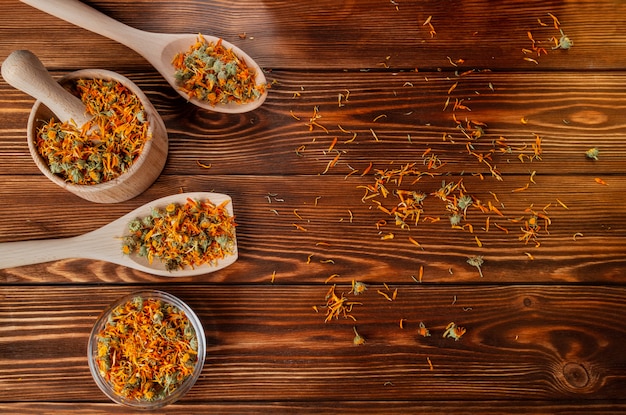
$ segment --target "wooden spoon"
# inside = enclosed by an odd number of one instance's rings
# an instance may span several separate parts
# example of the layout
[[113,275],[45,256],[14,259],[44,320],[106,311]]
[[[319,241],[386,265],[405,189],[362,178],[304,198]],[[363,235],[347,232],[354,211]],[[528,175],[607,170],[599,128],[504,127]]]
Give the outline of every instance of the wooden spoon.
[[31,52],[27,50],[16,50],[9,55],[2,64],[1,73],[7,83],[40,101],[51,110],[60,122],[66,122],[73,120],[79,129],[93,117],[86,112],[85,104],[77,97],[64,88],[52,77],[39,59]]
[[79,236],[67,238],[0,243],[0,268],[9,268],[70,258],[82,258],[106,261],[160,276],[183,277],[205,274],[219,270],[228,266],[235,262],[238,257],[236,238],[233,254],[217,261],[215,265],[203,264],[193,269],[187,268],[180,270],[168,271],[158,257],[150,265],[145,258],[134,254],[126,255],[122,253],[122,237],[128,234],[128,225],[132,220],[151,215],[153,208],[163,208],[171,203],[184,204],[188,198],[196,200],[208,200],[217,205],[225,201],[229,202],[226,208],[229,214],[233,216],[232,200],[228,195],[216,193],[202,192],[191,192],[178,194],[161,198],[140,207],[112,222],[98,229]]
[[[63,20],[116,41],[132,49],[141,55],[154,66],[175,90],[182,96],[197,106],[214,111],[226,113],[241,113],[253,110],[260,106],[265,100],[267,96],[267,91],[255,100],[244,104],[233,103],[213,105],[195,98],[190,99],[186,93],[180,90],[174,77],[175,71],[172,61],[175,55],[181,52],[186,52],[197,40],[197,34],[169,34],[148,32],[133,28],[113,19],[77,0],[21,0],[22,2]],[[222,39],[222,44],[233,51],[256,75],[255,81],[258,86],[267,82],[262,70],[256,62],[238,47]],[[217,42],[219,38],[202,34],[208,42]]]

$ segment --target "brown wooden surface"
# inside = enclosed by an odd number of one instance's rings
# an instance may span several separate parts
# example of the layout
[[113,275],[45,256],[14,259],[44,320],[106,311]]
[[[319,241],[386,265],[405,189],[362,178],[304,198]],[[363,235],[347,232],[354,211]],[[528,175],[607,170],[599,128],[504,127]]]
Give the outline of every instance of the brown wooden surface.
[[[92,6],[129,25],[149,31],[207,33],[227,38],[260,62],[273,85],[265,105],[250,113],[235,115],[219,114],[189,106],[138,54],[114,42],[44,14],[17,1],[0,0],[0,61],[17,48],[33,50],[56,77],[81,68],[103,68],[120,72],[141,86],[162,116],[169,131],[170,153],[164,172],[152,187],[135,199],[114,205],[92,204],[66,192],[45,179],[29,157],[25,125],[34,100],[0,80],[0,242],[75,236],[93,230],[153,199],[182,191],[215,191],[231,195],[238,224],[239,261],[222,271],[197,277],[172,280],[97,261],[74,259],[0,270],[0,413],[129,413],[106,399],[90,377],[86,356],[87,337],[97,316],[114,298],[145,287],[168,290],[189,303],[204,323],[208,342],[206,365],[199,380],[183,400],[167,408],[168,413],[567,413],[623,413],[626,409],[626,328],[626,117],[626,4],[621,1],[315,1],[87,1]],[[503,215],[470,212],[474,233],[451,228],[444,207],[430,198],[424,213],[442,220],[401,229],[372,202],[361,200],[376,171],[422,162],[427,149],[447,163],[436,176],[400,186],[431,194],[445,182],[462,180],[470,194],[484,202],[496,202]],[[494,155],[501,182],[470,154],[452,116],[486,123],[485,135],[472,144],[486,153],[501,136],[515,151]],[[325,323],[323,311],[316,313],[331,283],[347,294],[354,279],[370,286],[353,313],[356,321],[340,319]],[[550,231],[541,235],[539,247],[521,242],[518,218],[549,205]],[[551,50],[550,36],[559,36],[548,13],[554,14],[575,44],[570,50]],[[542,138],[542,159],[522,162],[517,155],[528,152],[537,135]],[[527,30],[548,49],[547,56],[524,55],[521,48],[530,48]],[[441,336],[451,320],[468,329],[459,342]],[[476,254],[484,256],[483,277],[465,261]],[[367,339],[363,346],[352,346],[353,326]],[[587,160],[584,153],[593,146],[600,149],[599,161]],[[386,285],[399,294],[391,303],[382,296]],[[421,320],[431,329],[431,338],[416,333]],[[307,126],[317,106],[320,128]],[[451,111],[455,99],[462,99],[468,110]],[[390,209],[398,201],[392,197],[377,199]],[[437,33],[432,38],[424,22],[429,16]],[[379,230],[375,223],[383,218],[390,223]],[[495,228],[494,221],[510,230],[508,234]],[[324,171],[340,151],[338,163]],[[415,282],[422,266],[423,282]],[[393,240],[380,240],[391,231]]]

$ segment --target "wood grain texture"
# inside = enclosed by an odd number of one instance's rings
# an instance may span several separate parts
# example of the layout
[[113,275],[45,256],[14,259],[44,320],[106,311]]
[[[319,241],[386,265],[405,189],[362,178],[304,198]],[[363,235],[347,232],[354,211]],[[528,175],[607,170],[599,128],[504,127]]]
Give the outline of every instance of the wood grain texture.
[[[514,152],[495,154],[494,162],[503,174],[526,174],[530,171],[564,174],[585,173],[599,175],[624,173],[623,154],[625,150],[623,112],[626,108],[626,94],[621,87],[626,81],[626,74],[622,72],[584,74],[563,72],[551,74],[515,73],[475,73],[461,77],[448,73],[383,73],[276,72],[267,76],[275,82],[265,104],[257,111],[244,114],[218,114],[199,109],[175,96],[175,92],[157,75],[123,72],[144,91],[166,123],[169,139],[169,157],[164,174],[276,174],[289,175],[322,173],[331,157],[325,153],[334,138],[339,139],[335,149],[344,153],[337,167],[330,174],[344,175],[350,172],[348,165],[362,170],[372,161],[375,167],[421,161],[423,152],[429,147],[446,164],[446,172],[485,172],[485,168],[467,153],[467,140],[452,117],[486,124],[484,136],[474,142],[476,151],[485,152],[493,147],[493,141],[504,137]],[[29,156],[25,138],[28,116],[33,100],[5,85],[0,85],[3,97],[17,106],[12,111],[4,113],[0,130],[0,174],[34,174],[38,171]],[[543,156],[539,163],[523,163],[518,159],[519,153],[527,153],[537,134],[542,138]],[[601,150],[601,162],[591,162],[583,154],[593,146]],[[315,106],[320,117],[312,132],[307,124],[313,116]],[[451,111],[456,99],[462,100],[469,110]],[[212,165],[209,172],[198,166],[197,161]],[[458,85],[451,94],[446,93],[454,84]],[[303,146],[300,157],[295,151]]]
[[[547,401],[520,402],[502,401],[461,402],[441,401],[423,401],[419,402],[386,400],[378,401],[368,401],[365,407],[362,400],[338,402],[264,402],[248,403],[232,402],[199,404],[191,402],[179,403],[167,407],[166,414],[181,414],[188,415],[214,413],[225,414],[260,414],[270,412],[285,414],[314,414],[335,412],[340,408],[343,414],[404,414],[418,411],[430,414],[467,414],[478,413],[490,415],[516,412],[521,413],[544,413],[569,415],[574,414],[621,414],[626,407],[619,403],[599,403],[595,402],[567,403],[558,403]],[[0,403],[0,409],[3,413],[24,415],[33,414],[41,415],[62,413],[70,415],[95,414],[141,414],[145,411],[134,411],[107,403],[81,403],[80,406],[73,403],[28,403],[6,404]]]
[[[164,194],[185,191],[217,191],[231,195],[238,227],[239,261],[222,272],[206,277],[210,280],[220,279],[226,282],[267,281],[275,270],[280,279],[292,282],[318,282],[337,272],[346,280],[363,278],[380,282],[387,280],[407,281],[424,266],[424,281],[445,283],[520,282],[598,282],[623,284],[626,264],[624,254],[626,230],[618,218],[624,216],[620,204],[608,205],[598,212],[595,208],[599,200],[618,200],[626,189],[626,182],[615,179],[609,187],[592,183],[596,193],[563,192],[562,188],[576,188],[580,182],[593,180],[585,177],[558,177],[543,181],[540,189],[514,193],[507,189],[525,185],[527,176],[503,187],[490,187],[505,206],[502,219],[492,214],[489,232],[485,231],[486,214],[473,213],[474,233],[451,228],[444,207],[435,201],[426,210],[428,215],[443,217],[439,223],[422,222],[408,232],[390,224],[378,231],[376,222],[390,217],[360,200],[363,194],[358,184],[368,182],[362,178],[337,179],[330,181],[324,176],[289,177],[231,176],[161,177],[153,188],[129,202],[104,206],[83,202],[75,196],[67,196],[55,187],[44,187],[36,179],[5,181],[1,191],[19,203],[0,220],[0,231],[5,243],[13,238],[36,239],[78,235],[95,229]],[[154,279],[110,264],[95,262],[87,267],[82,259],[0,270],[0,275],[5,281],[32,283],[44,278],[47,282],[97,282],[120,278],[126,281]],[[512,222],[533,204],[543,207],[551,203],[549,234],[541,233],[539,247],[520,241],[520,225]],[[466,263],[467,258],[476,255],[485,256],[484,278],[480,278],[476,269]],[[38,199],[17,197],[23,187],[37,189]],[[19,222],[12,219],[25,203],[32,213]],[[465,182],[467,189],[480,188],[480,179],[468,177]],[[421,189],[434,192],[441,184],[435,182]],[[474,194],[485,201],[493,197],[486,191]],[[381,234],[394,233],[395,239],[382,241]],[[494,222],[510,230],[508,235],[495,227]],[[420,242],[420,249],[408,241],[409,236]],[[73,219],[68,221],[62,212],[72,212]],[[556,198],[567,204],[568,210],[557,204]],[[45,201],[57,198],[58,202],[51,206]],[[294,224],[302,225],[306,231],[299,230]],[[477,247],[476,236],[483,246]]]
[[[157,286],[179,296],[193,308],[203,323],[207,337],[207,360],[202,376],[184,400],[233,401],[350,400],[367,389],[368,399],[421,400],[465,400],[486,399],[563,400],[589,396],[620,400],[625,379],[622,348],[626,335],[619,321],[625,311],[623,288],[537,286],[423,287],[412,285],[391,285],[390,289],[398,288],[397,300],[389,302],[376,292],[383,284],[373,286],[357,299],[362,303],[351,312],[356,320],[340,319],[323,324],[324,312],[315,313],[311,306],[323,304],[327,286],[270,285],[176,285]],[[18,392],[24,400],[72,401],[96,400],[104,403],[90,377],[86,362],[86,345],[90,327],[99,313],[117,297],[140,287],[76,287],[2,288],[1,315],[12,314],[12,324],[4,324],[1,344],[7,376],[3,377],[0,400],[5,401]],[[441,337],[450,320],[469,330],[459,341]],[[361,348],[352,344],[354,325],[367,340]],[[431,332],[430,338],[417,335],[418,321],[424,321]],[[404,329],[399,328],[399,319],[406,319]],[[336,289],[349,290],[345,283]],[[45,305],[39,300],[45,295]]]
[[[624,356],[626,301],[626,162],[626,32],[626,3],[618,0],[510,1],[467,0],[327,1],[284,0],[148,1],[89,0],[85,3],[134,28],[165,33],[204,33],[223,37],[245,50],[264,68],[272,89],[262,107],[246,114],[219,114],[187,104],[140,55],[121,45],[12,0],[0,0],[0,62],[15,49],[31,49],[57,79],[77,69],[102,68],[119,72],[140,86],[163,118],[169,135],[169,154],[163,173],[145,193],[125,202],[103,205],[82,200],[45,179],[31,160],[26,141],[26,124],[34,100],[0,80],[0,242],[76,236],[97,228],[154,199],[181,192],[212,191],[231,195],[237,222],[238,261],[224,270],[191,278],[158,277],[101,261],[71,259],[0,270],[0,413],[14,414],[85,414],[134,413],[107,400],[91,379],[86,359],[87,338],[97,317],[113,300],[131,291],[154,288],[168,291],[188,302],[203,322],[208,340],[207,363],[196,385],[182,401],[166,408],[162,413],[319,413],[616,414],[626,412],[626,360]],[[420,222],[402,230],[364,191],[384,171],[411,165],[424,171],[433,155],[442,163],[432,177],[406,177],[400,184],[388,183],[389,197],[373,197],[387,210],[398,206],[397,189],[427,193]],[[465,230],[452,229],[445,204],[432,195],[443,183],[462,182],[468,194],[502,213],[469,210]],[[362,304],[354,307],[352,319],[325,321],[324,298],[331,285]],[[529,209],[550,216],[548,232],[542,229],[537,245],[519,240]],[[560,37],[549,12],[575,44],[570,50],[554,50],[552,37]],[[468,329],[459,342],[441,336],[450,321]],[[482,136],[470,139],[463,133],[470,121],[483,125]],[[353,279],[366,283],[369,289],[358,298],[349,293]],[[502,176],[498,181],[476,155],[492,153],[489,160]],[[466,260],[477,255],[483,256],[482,275]],[[542,141],[540,159],[528,160],[538,137]],[[594,146],[600,150],[599,160],[589,160],[584,153]],[[529,33],[546,54],[524,53],[533,46]],[[429,338],[417,334],[420,320],[432,331]],[[354,326],[367,342],[353,346]],[[398,289],[396,300],[390,302],[381,295]]]
[[[464,59],[470,67],[502,69],[522,68],[529,71],[540,69],[622,69],[626,58],[625,34],[620,29],[626,22],[626,6],[619,0],[520,1],[494,2],[486,0],[463,1],[397,1],[397,7],[391,2],[371,0],[361,1],[332,2],[224,0],[208,3],[200,1],[138,1],[121,5],[112,0],[84,2],[126,24],[143,30],[170,33],[208,33],[225,38],[245,50],[263,67],[277,69],[360,69],[385,67],[435,69],[449,65],[447,57]],[[3,0],[6,19],[6,35],[0,44],[5,51],[17,43],[26,44],[51,68],[87,68],[111,66],[110,57],[115,56],[115,66],[119,68],[150,67],[146,61],[128,48],[35,10],[14,0]],[[550,37],[561,35],[553,26],[548,12],[559,17],[563,30],[575,41],[575,47],[564,53],[550,53],[542,58],[539,65],[523,60],[522,48],[529,48],[528,30],[547,48],[553,47]],[[429,27],[422,25],[430,15],[436,36],[431,36]],[[74,31],[75,35],[67,37],[68,31]],[[542,27],[537,19],[548,25]]]

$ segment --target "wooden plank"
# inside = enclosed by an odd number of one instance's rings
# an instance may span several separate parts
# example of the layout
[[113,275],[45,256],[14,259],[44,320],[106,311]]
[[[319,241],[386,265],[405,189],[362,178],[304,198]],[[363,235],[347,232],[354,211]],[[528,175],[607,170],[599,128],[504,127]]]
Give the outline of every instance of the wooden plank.
[[[207,361],[202,376],[183,402],[192,403],[200,399],[213,402],[303,401],[322,400],[329,402],[351,401],[366,389],[370,400],[422,401],[427,400],[467,401],[534,400],[554,403],[601,400],[620,402],[625,380],[623,346],[626,336],[620,320],[626,311],[624,287],[526,285],[497,287],[391,285],[390,290],[398,289],[397,300],[390,302],[376,292],[387,289],[381,284],[373,285],[359,298],[348,293],[349,285],[341,284],[337,290],[362,303],[351,311],[356,321],[341,318],[324,324],[324,309],[314,313],[312,305],[322,306],[328,286],[281,285],[280,280],[276,285],[254,286],[230,285],[175,285],[153,286],[181,296],[199,315],[208,337]],[[140,287],[32,287],[28,289],[6,286],[0,288],[3,301],[0,305],[0,345],[6,358],[0,364],[0,401],[107,402],[91,380],[86,361],[86,345],[90,328],[100,311],[115,298]],[[450,321],[467,328],[467,333],[458,341],[441,336]],[[352,344],[354,325],[367,342],[358,348]],[[417,327],[422,320],[431,331],[431,337],[418,336]],[[406,319],[400,329],[399,319]]]
[[[205,33],[223,37],[244,49],[264,67],[279,69],[285,68],[318,69],[407,68],[434,69],[449,66],[448,56],[454,60],[462,59],[471,67],[502,69],[518,68],[539,69],[622,69],[626,52],[626,34],[619,30],[626,22],[626,5],[619,0],[551,2],[518,0],[499,3],[478,0],[461,3],[433,1],[404,1],[395,3],[374,0],[354,2],[265,1],[262,6],[251,0],[211,2],[200,7],[192,1],[138,1],[123,5],[105,0],[87,2],[108,15],[138,29],[171,33]],[[110,67],[114,55],[116,68],[149,68],[147,62],[136,53],[112,41],[54,18],[13,0],[3,0],[7,25],[3,29],[6,34],[0,41],[0,50],[7,51],[26,45],[52,68],[79,68]],[[575,42],[569,51],[554,51],[552,38],[561,36],[548,13],[557,16],[565,33]],[[549,54],[540,56],[522,53],[522,48],[531,48],[528,30]],[[437,35],[431,35],[431,29],[423,24],[429,17]],[[540,64],[525,61],[524,57],[535,57]]]
[[[339,411],[343,414],[404,414],[418,411],[430,414],[471,413],[492,414],[513,413],[536,414],[618,414],[626,411],[626,404],[617,401],[612,403],[590,402],[562,403],[517,401],[511,399],[503,401],[460,402],[444,401],[397,401],[393,400],[367,401],[367,405],[363,405],[363,400],[332,402],[323,401],[319,402],[267,402],[245,403],[238,402],[206,403],[180,402],[166,407],[167,413],[188,415],[214,413],[224,414],[259,413],[271,412],[276,413],[320,414]],[[36,415],[58,413],[69,415],[91,414],[96,415],[125,414],[140,414],[145,412],[135,411],[118,405],[102,403],[47,403],[0,403],[0,411],[11,414],[16,413],[23,415],[36,414]]]
[[[436,73],[321,73],[275,72],[269,76],[278,82],[271,90],[267,102],[258,110],[247,114],[227,115],[201,110],[172,95],[176,93],[157,76],[134,72],[126,74],[145,91],[165,121],[170,140],[170,153],[164,174],[281,174],[286,175],[322,173],[339,150],[342,154],[336,168],[329,170],[330,174],[344,175],[350,172],[347,164],[362,171],[371,161],[378,167],[415,162],[424,163],[427,148],[445,165],[444,171],[455,173],[489,172],[489,168],[468,152],[467,144],[471,144],[476,153],[494,152],[491,163],[505,174],[527,174],[533,170],[555,174],[585,173],[599,175],[624,174],[626,166],[622,159],[626,149],[622,112],[626,106],[626,96],[620,87],[626,82],[625,72],[579,74],[562,72],[552,74],[520,73],[475,73],[461,77]],[[30,157],[26,141],[26,127],[32,99],[0,82],[0,98],[13,110],[0,113],[0,174],[40,174]],[[528,157],[538,136],[542,139],[542,159],[530,164]],[[467,121],[482,123],[482,137],[468,139]],[[584,152],[593,147],[600,148],[599,162],[587,159]],[[468,108],[452,111],[457,100]],[[336,136],[337,143],[329,154],[328,149]],[[212,166],[210,170],[201,168],[197,162]],[[312,117],[316,125],[310,127]]]
[[[233,266],[200,280],[237,282],[266,282],[275,270],[284,282],[320,282],[336,272],[348,281],[363,277],[381,282],[388,278],[405,283],[424,266],[424,282],[435,283],[534,282],[538,283],[583,282],[623,283],[626,273],[624,212],[619,201],[626,190],[626,183],[620,175],[612,178],[609,186],[602,186],[585,176],[553,176],[537,178],[539,184],[521,192],[510,191],[528,184],[528,177],[507,178],[504,182],[491,181],[488,188],[478,177],[462,177],[469,193],[485,205],[495,204],[503,215],[482,213],[470,208],[467,221],[474,229],[452,229],[444,203],[428,195],[420,223],[407,230],[395,225],[393,217],[379,210],[373,202],[361,200],[364,192],[357,186],[371,184],[370,178],[354,177],[330,180],[323,176],[276,177],[266,176],[163,176],[144,194],[130,201],[112,205],[92,204],[38,178],[12,176],[0,182],[0,192],[13,203],[4,207],[0,222],[0,242],[74,236],[93,230],[154,199],[181,191],[216,191],[231,195],[238,224],[237,233],[240,258]],[[155,281],[159,279],[106,263],[74,260],[0,270],[0,280],[14,283]],[[541,230],[537,242],[521,242],[523,223],[516,222],[520,217],[529,218],[528,208],[550,217],[549,234]],[[440,188],[442,177],[418,182],[413,189],[429,194]],[[466,262],[469,256],[484,255],[483,278]],[[379,200],[390,209],[400,201],[395,196]],[[444,177],[447,182],[456,182],[461,176]],[[376,223],[384,219],[389,223],[377,229]],[[380,240],[388,233],[394,233],[394,239]],[[419,243],[420,248],[409,241],[409,236]],[[442,219],[433,223],[427,217]],[[66,212],[75,212],[70,220]],[[580,191],[582,183],[586,183],[584,192]],[[508,229],[508,234],[495,225]],[[487,216],[491,226],[487,232]]]

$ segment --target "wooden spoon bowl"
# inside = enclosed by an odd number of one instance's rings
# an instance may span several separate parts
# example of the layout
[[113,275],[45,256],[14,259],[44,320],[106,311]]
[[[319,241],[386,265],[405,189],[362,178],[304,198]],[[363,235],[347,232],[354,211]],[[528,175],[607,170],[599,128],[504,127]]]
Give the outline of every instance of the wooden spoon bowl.
[[154,209],[162,209],[171,203],[185,204],[187,199],[207,201],[217,205],[227,202],[225,207],[230,217],[234,216],[231,197],[225,194],[206,192],[191,192],[167,196],[143,205],[102,227],[84,234],[68,238],[49,239],[0,243],[0,268],[10,268],[70,258],[82,258],[106,261],[155,275],[171,277],[187,277],[207,274],[224,268],[234,263],[238,257],[237,243],[235,237],[233,249],[231,254],[211,264],[207,263],[191,268],[168,270],[158,258],[151,263],[145,258],[136,254],[126,255],[122,253],[123,237],[129,234],[129,223],[136,219],[151,215]]
[[97,184],[89,185],[80,185],[67,182],[59,176],[52,173],[47,163],[38,152],[36,146],[37,129],[44,123],[54,117],[53,112],[38,99],[33,106],[28,121],[27,134],[28,146],[32,157],[40,171],[53,182],[59,186],[84,199],[99,203],[116,203],[130,199],[144,192],[159,176],[166,162],[168,151],[168,138],[166,128],[162,119],[145,94],[129,79],[115,72],[99,69],[88,69],[72,72],[58,81],[62,85],[68,85],[79,79],[91,79],[114,80],[125,86],[135,94],[142,102],[149,125],[148,133],[151,138],[146,142],[141,153],[128,170],[115,179]]

